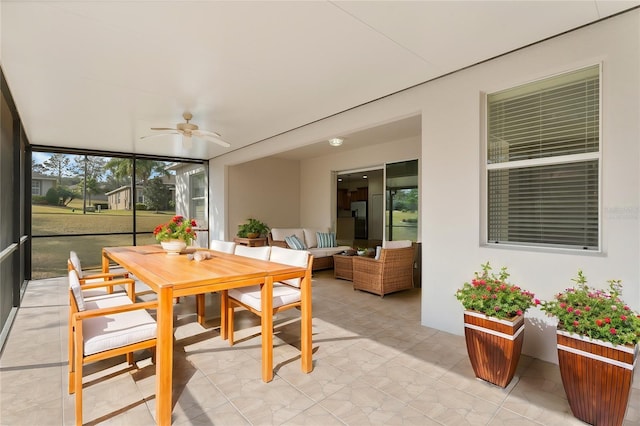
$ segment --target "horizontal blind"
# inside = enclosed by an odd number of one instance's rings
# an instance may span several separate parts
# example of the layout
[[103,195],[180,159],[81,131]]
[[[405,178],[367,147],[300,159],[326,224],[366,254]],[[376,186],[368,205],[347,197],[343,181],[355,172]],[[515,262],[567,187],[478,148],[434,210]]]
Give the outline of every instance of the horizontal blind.
[[[499,243],[558,246],[593,250],[599,247],[599,115],[599,67],[595,66],[488,96],[487,121],[487,163],[492,165],[487,172],[487,242]],[[575,154],[594,154],[576,161]],[[526,167],[521,163],[513,162],[527,160]]]
[[489,241],[499,243],[509,242],[514,243],[548,244],[585,249],[593,249],[598,247],[598,160],[577,163],[513,169],[490,170],[488,174],[488,203],[490,212],[488,232]]
[[[589,67],[590,73],[581,72],[569,73],[584,79],[575,81],[564,75],[555,86],[550,86],[549,79],[532,85],[543,85],[544,89],[532,93],[526,92],[522,94],[519,88],[509,90],[488,96],[488,160],[491,164],[503,162],[593,152],[599,151],[599,76],[597,67]],[[511,90],[515,93],[513,97],[508,96]]]

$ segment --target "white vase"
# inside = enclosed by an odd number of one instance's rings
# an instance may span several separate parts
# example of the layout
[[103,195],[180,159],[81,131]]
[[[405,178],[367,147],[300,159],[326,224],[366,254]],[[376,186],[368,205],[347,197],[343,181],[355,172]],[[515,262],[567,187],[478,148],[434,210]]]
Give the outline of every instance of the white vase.
[[166,241],[161,241],[161,245],[163,249],[167,252],[167,254],[173,255],[177,255],[181,253],[186,247],[185,241],[177,239]]

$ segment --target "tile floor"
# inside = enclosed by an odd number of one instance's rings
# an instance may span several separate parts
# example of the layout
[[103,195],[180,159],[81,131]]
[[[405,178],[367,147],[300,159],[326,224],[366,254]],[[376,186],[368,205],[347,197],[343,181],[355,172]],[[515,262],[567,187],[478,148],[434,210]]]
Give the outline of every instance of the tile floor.
[[[238,314],[238,343],[233,348],[219,338],[218,298],[214,295],[207,296],[208,320],[204,329],[195,322],[193,298],[183,298],[177,308],[176,329],[173,424],[182,425],[489,425],[581,425],[570,413],[556,365],[527,357],[521,359],[516,377],[505,390],[475,379],[468,360],[463,337],[440,332],[420,325],[420,289],[380,297],[353,291],[349,282],[333,279],[332,270],[314,273],[313,284],[314,371],[308,375],[301,372],[297,347],[299,324],[296,310],[277,315],[274,348],[275,379],[270,383],[260,381],[260,342],[253,316]],[[59,278],[31,282],[0,359],[0,425],[74,425],[74,397],[67,394],[67,280]],[[128,369],[124,358],[96,363],[85,368],[84,419],[85,424],[154,425],[154,405],[155,373],[147,352],[139,352],[137,369]],[[640,425],[640,385],[636,379],[624,426]]]

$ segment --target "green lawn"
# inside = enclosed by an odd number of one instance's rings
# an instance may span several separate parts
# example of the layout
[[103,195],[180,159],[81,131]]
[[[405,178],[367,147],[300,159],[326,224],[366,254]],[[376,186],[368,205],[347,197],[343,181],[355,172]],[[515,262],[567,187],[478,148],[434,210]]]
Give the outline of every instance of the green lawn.
[[[70,250],[76,251],[81,259],[84,268],[100,267],[101,259],[101,248],[107,246],[133,245],[133,232],[132,212],[124,210],[103,210],[99,212],[82,213],[82,201],[74,201],[69,206],[61,207],[37,205],[32,205],[32,232],[34,236],[49,236],[45,238],[34,238],[32,244],[32,278],[37,279],[64,275],[67,268],[66,264]],[[137,232],[142,234],[137,235],[137,244],[152,244],[156,242],[151,232],[158,224],[167,222],[176,212],[163,212],[137,211]],[[73,236],[81,234],[114,233],[125,232],[129,235],[87,236]]]

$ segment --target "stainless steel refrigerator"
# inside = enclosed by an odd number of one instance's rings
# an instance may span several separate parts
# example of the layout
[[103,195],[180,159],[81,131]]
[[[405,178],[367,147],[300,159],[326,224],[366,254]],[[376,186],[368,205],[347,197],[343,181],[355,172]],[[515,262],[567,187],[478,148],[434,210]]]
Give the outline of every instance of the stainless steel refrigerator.
[[368,239],[367,206],[367,201],[355,201],[351,203],[351,212],[352,216],[355,220],[355,239]]

